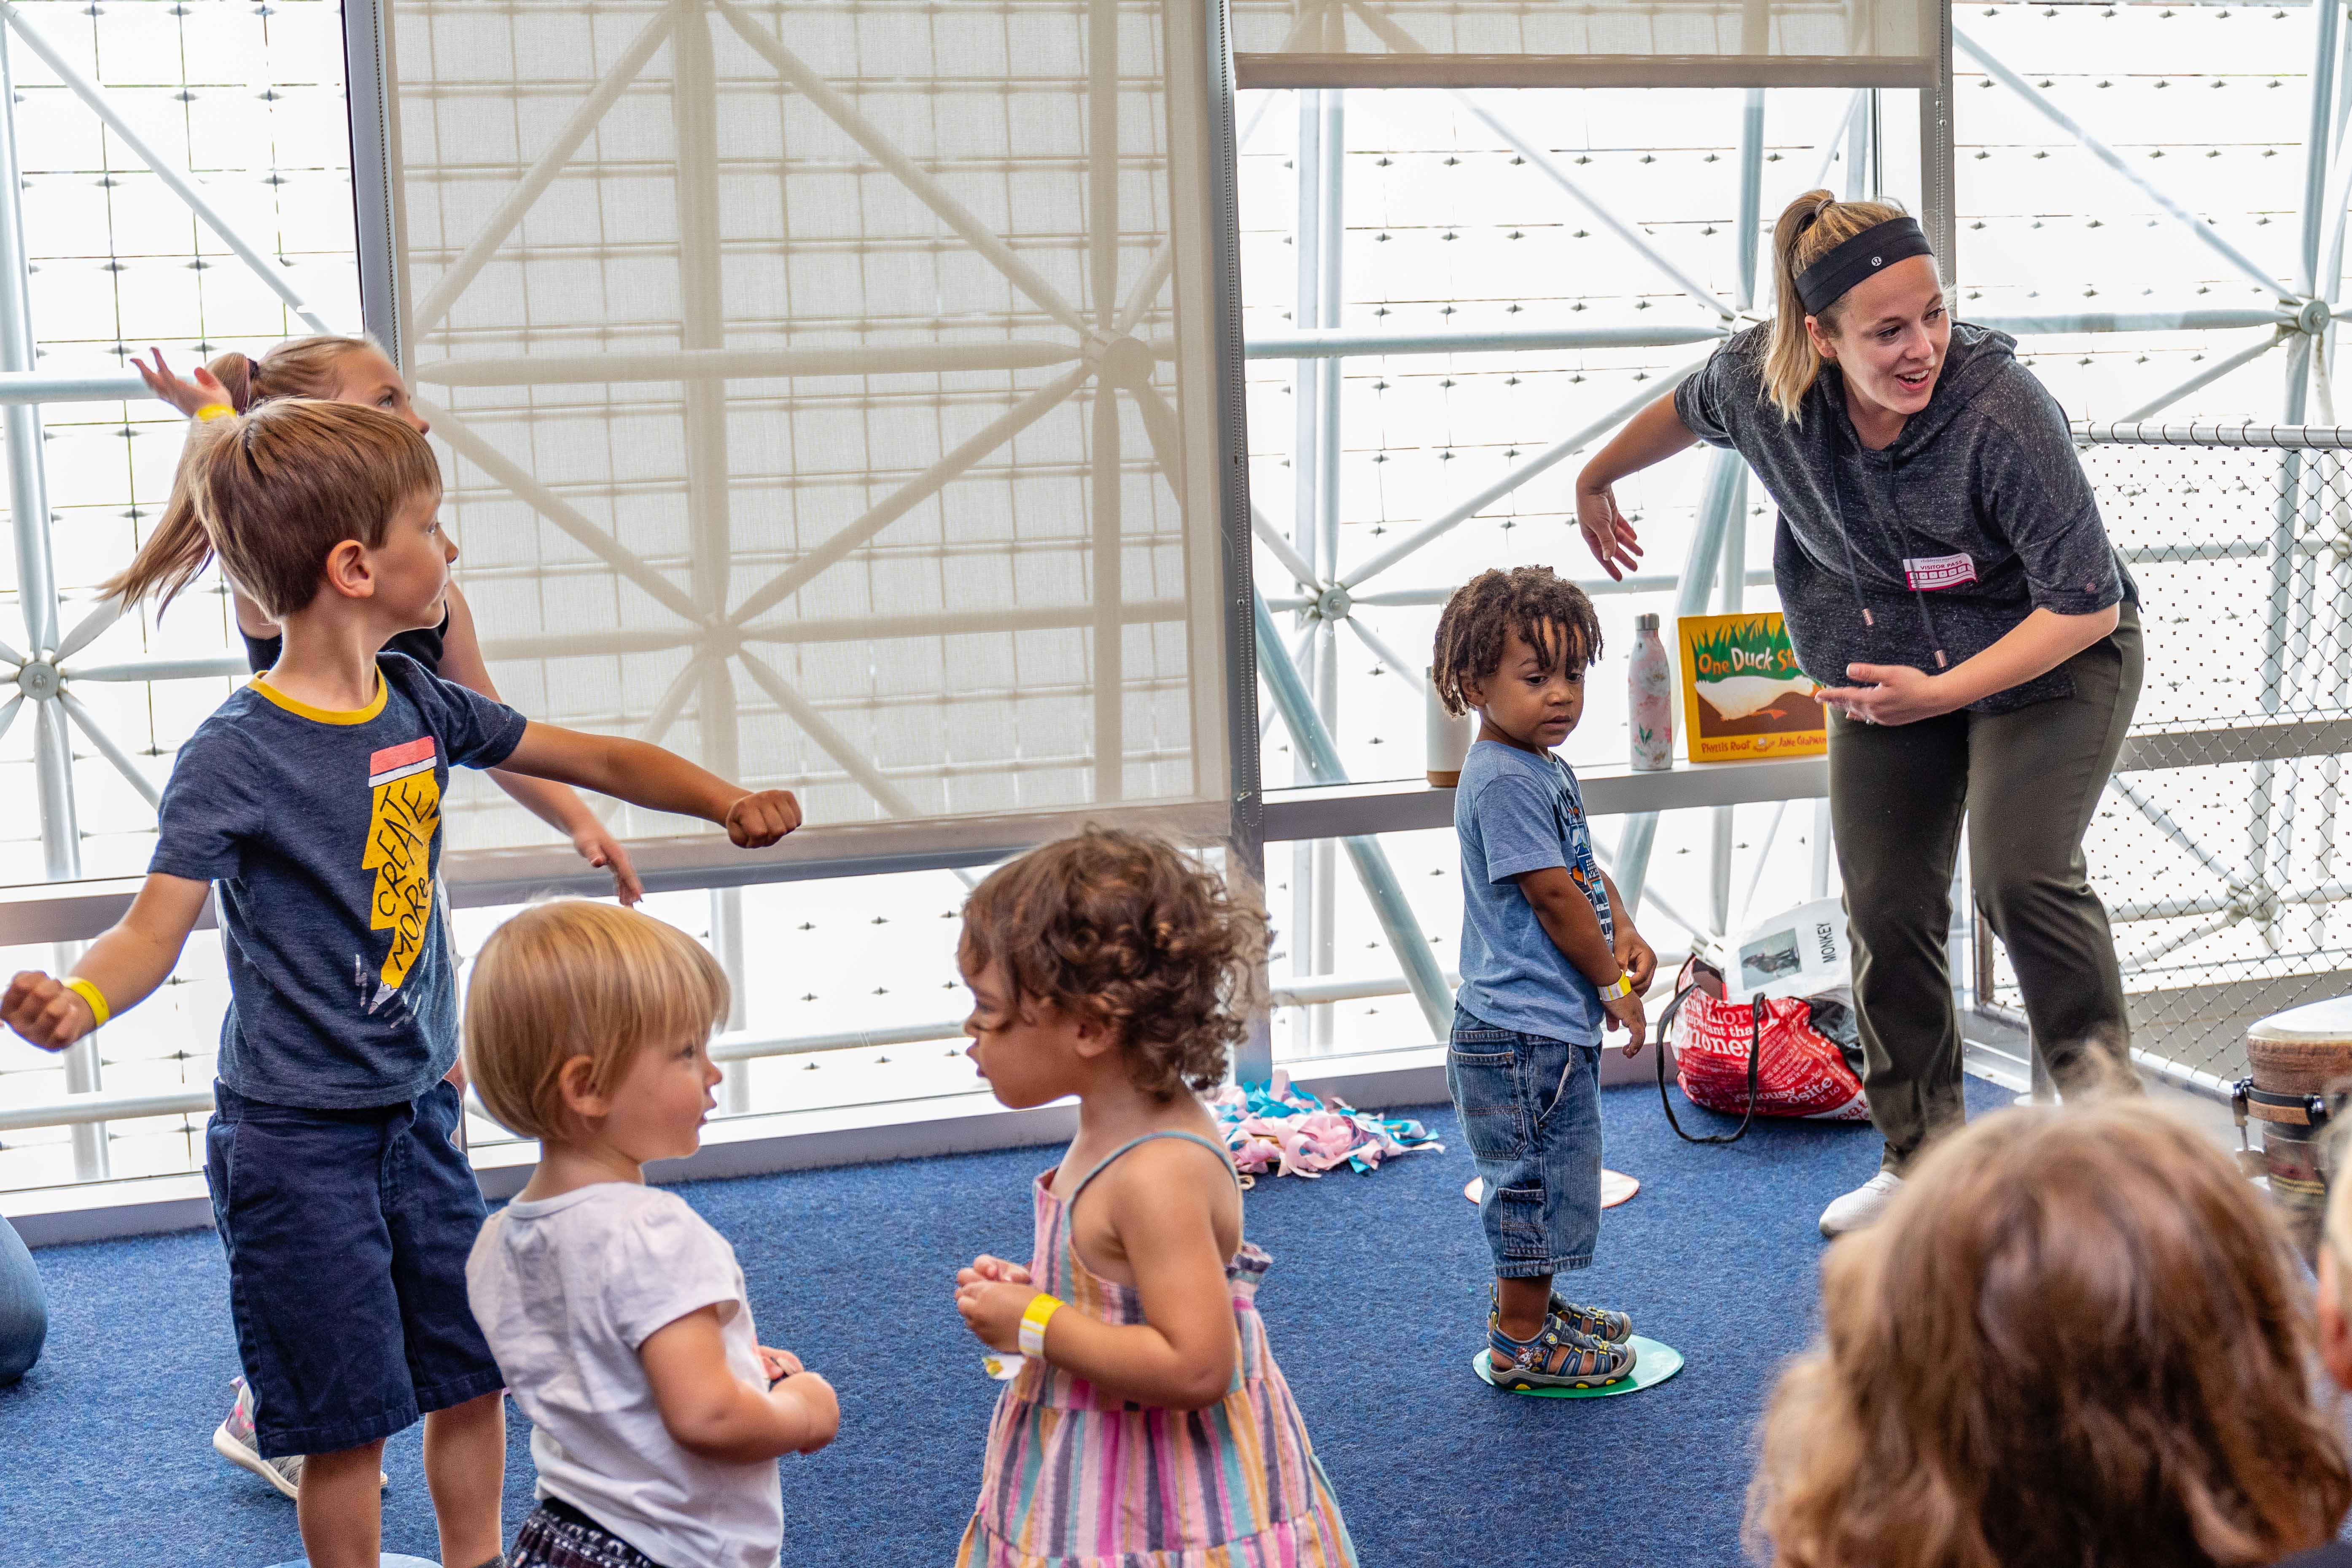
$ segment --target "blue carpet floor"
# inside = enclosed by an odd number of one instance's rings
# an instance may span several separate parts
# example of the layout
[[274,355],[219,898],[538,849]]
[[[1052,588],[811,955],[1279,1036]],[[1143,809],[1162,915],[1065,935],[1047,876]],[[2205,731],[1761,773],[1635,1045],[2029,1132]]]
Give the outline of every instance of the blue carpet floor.
[[[1875,1171],[1879,1142],[1869,1127],[1760,1122],[1740,1144],[1702,1149],[1675,1140],[1649,1088],[1603,1094],[1610,1164],[1641,1178],[1641,1194],[1604,1216],[1598,1262],[1577,1292],[1631,1311],[1642,1331],[1685,1352],[1687,1370],[1656,1390],[1605,1400],[1531,1400],[1486,1388],[1467,1365],[1481,1342],[1489,1266],[1464,1184],[1474,1173],[1448,1108],[1415,1110],[1450,1145],[1364,1175],[1262,1182],[1246,1201],[1247,1233],[1276,1258],[1261,1300],[1275,1351],[1299,1399],[1368,1568],[1601,1568],[1735,1563],[1754,1425],[1776,1365],[1815,1332],[1820,1207]],[[1054,1152],[1032,1150],[692,1184],[680,1190],[737,1247],[763,1342],[793,1349],[839,1389],[843,1427],[831,1449],[783,1463],[787,1563],[945,1568],[971,1509],[993,1395],[950,1302],[953,1270],[978,1250],[1026,1258],[1030,1238],[1026,1181]],[[20,1384],[0,1390],[0,1562],[252,1567],[300,1558],[292,1505],[209,1448],[236,1368],[220,1245],[206,1232],[38,1251],[53,1318],[45,1358]],[[384,1547],[432,1558],[437,1552],[414,1428],[387,1446]],[[506,1521],[510,1533],[530,1505],[528,1430],[511,1406]],[[1730,1121],[1682,1110],[1691,1130],[1727,1131]],[[2008,1097],[1971,1079],[1974,1110]]]

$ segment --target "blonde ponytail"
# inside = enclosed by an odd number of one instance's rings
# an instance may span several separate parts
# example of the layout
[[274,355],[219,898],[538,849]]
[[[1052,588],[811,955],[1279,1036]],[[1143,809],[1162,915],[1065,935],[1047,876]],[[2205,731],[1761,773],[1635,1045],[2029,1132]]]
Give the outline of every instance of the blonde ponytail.
[[[378,347],[371,338],[318,335],[282,342],[257,361],[236,351],[217,357],[205,367],[228,393],[232,406],[242,416],[260,403],[285,397],[332,398],[341,386],[340,363],[349,353]],[[202,443],[189,441],[159,522],[123,571],[100,586],[101,595],[121,598],[127,607],[152,596],[159,600],[159,616],[208,565],[214,552],[193,504],[187,480],[190,454]]]
[[[1763,375],[1764,395],[1790,424],[1799,420],[1802,400],[1819,375],[1822,363],[1805,327],[1807,315],[1796,288],[1799,274],[1839,244],[1879,224],[1906,216],[1898,205],[1869,201],[1839,201],[1827,190],[1812,190],[1796,198],[1783,210],[1773,229],[1777,305]],[[1833,305],[1815,319],[1826,332],[1833,328],[1839,306]]]

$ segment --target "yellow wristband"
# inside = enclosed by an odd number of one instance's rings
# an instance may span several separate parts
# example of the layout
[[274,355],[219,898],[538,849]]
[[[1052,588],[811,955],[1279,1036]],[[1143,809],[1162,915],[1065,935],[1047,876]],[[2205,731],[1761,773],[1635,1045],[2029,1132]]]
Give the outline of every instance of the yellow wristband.
[[220,403],[212,403],[201,406],[195,410],[192,417],[199,422],[208,423],[220,418],[235,416],[236,411],[231,405]]
[[91,982],[78,977],[66,979],[63,984],[66,989],[80,996],[91,1009],[94,1018],[93,1028],[104,1026],[110,1016],[110,1008],[101,992]]
[[1065,1303],[1050,1294],[1041,1293],[1032,1300],[1024,1312],[1020,1325],[1018,1338],[1019,1349],[1024,1356],[1044,1357],[1044,1338],[1047,1323]]
[[1598,987],[1600,994],[1604,998],[1618,998],[1631,995],[1633,992],[1629,973],[1622,970],[1620,975],[1613,983]]

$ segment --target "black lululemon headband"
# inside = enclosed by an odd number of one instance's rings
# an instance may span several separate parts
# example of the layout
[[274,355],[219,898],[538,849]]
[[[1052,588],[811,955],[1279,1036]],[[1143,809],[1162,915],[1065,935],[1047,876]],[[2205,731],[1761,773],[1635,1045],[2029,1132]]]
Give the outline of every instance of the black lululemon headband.
[[1934,254],[1916,219],[1906,216],[1877,224],[1839,244],[1805,268],[1797,278],[1796,289],[1806,313],[1818,317],[1857,284],[1885,266],[1914,257]]

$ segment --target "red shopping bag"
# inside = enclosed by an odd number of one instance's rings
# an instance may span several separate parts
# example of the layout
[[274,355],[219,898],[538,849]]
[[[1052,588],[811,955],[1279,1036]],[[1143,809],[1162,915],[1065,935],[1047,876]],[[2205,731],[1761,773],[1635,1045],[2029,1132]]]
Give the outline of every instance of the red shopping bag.
[[1838,1005],[1795,996],[1727,1003],[1720,995],[1720,976],[1694,958],[1677,977],[1677,993],[1660,1018],[1659,1036],[1673,1042],[1678,1084],[1687,1100],[1710,1110],[1744,1117],[1739,1129],[1729,1134],[1696,1136],[1682,1131],[1666,1094],[1664,1052],[1661,1049],[1657,1073],[1662,1105],[1676,1134],[1690,1142],[1726,1143],[1743,1136],[1756,1115],[1845,1121],[1867,1121],[1869,1113],[1860,1079],[1842,1046],[1825,1029],[1827,1010]]

